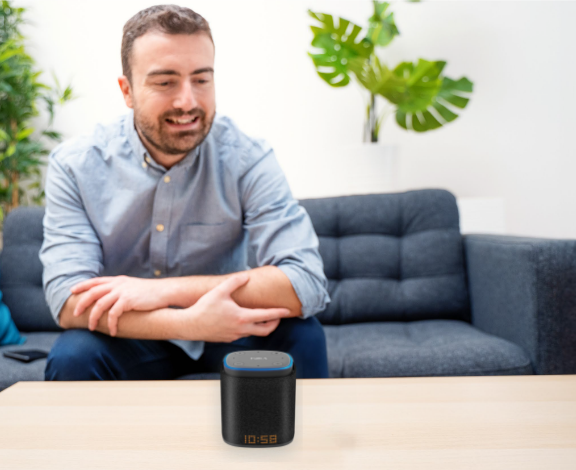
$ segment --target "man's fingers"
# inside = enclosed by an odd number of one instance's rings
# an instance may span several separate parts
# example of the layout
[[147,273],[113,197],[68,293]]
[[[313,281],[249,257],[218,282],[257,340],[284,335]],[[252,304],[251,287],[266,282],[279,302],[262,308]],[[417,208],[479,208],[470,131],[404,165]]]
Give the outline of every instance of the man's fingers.
[[106,277],[97,277],[83,281],[71,287],[71,292],[75,294],[85,291],[97,285],[99,285],[110,280],[112,278],[108,276]]
[[245,318],[247,322],[252,323],[274,320],[287,317],[291,313],[289,309],[285,308],[258,308],[252,309],[248,308],[243,308],[242,314],[244,319]]
[[103,286],[98,286],[91,289],[81,297],[76,306],[73,313],[73,316],[78,316],[82,314],[88,307],[100,298],[111,290],[110,286],[105,285]]
[[265,323],[255,323],[250,327],[249,331],[249,335],[262,336],[268,336],[273,330],[277,328],[280,322],[280,318],[275,320],[271,320]]
[[93,331],[96,327],[100,318],[106,310],[110,308],[118,298],[118,294],[111,292],[103,297],[95,303],[90,313],[88,325],[90,330]]
[[108,325],[109,331],[111,336],[116,336],[117,332],[117,328],[119,316],[121,316],[124,311],[124,303],[122,300],[118,300],[111,308],[108,313]]
[[244,308],[243,313],[244,317],[247,321],[246,327],[247,330],[246,335],[267,336],[279,325],[281,319],[290,316],[290,310],[286,308],[267,308],[248,309]]
[[246,283],[251,277],[245,272],[239,272],[230,277],[221,283],[213,289],[222,294],[230,294],[237,289]]

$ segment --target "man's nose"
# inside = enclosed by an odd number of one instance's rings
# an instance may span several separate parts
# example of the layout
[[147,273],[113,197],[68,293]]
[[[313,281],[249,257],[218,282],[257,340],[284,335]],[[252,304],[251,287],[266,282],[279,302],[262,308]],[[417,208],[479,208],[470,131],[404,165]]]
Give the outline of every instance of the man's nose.
[[186,80],[180,88],[178,95],[174,103],[174,108],[180,108],[185,110],[190,110],[196,108],[198,104],[193,87],[191,83]]

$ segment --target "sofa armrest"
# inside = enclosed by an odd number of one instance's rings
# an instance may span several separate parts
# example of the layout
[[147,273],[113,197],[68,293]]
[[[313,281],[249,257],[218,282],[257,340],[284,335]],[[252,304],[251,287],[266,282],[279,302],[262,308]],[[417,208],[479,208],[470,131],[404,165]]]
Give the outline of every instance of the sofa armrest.
[[467,234],[463,236],[471,305],[472,323],[481,330],[509,340],[523,347],[530,356],[536,374],[559,374],[576,373],[576,240],[546,239],[503,235]]

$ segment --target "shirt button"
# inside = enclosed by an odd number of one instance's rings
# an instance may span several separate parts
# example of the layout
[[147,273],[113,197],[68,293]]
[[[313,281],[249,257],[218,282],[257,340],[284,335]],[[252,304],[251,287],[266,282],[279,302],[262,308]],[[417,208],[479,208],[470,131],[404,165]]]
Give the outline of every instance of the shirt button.
[[149,163],[151,163],[151,160],[149,156],[146,156],[146,161]]
[[143,168],[147,168],[147,166],[148,166],[146,162],[142,162],[142,166]]
[[167,183],[169,183],[171,179],[170,176],[165,176],[164,178],[164,182]]
[[164,230],[164,226],[162,224],[158,224],[156,227],[156,229],[158,232],[162,232]]
[[155,277],[156,275],[157,277],[161,275],[161,271],[159,270],[155,270],[154,273]]

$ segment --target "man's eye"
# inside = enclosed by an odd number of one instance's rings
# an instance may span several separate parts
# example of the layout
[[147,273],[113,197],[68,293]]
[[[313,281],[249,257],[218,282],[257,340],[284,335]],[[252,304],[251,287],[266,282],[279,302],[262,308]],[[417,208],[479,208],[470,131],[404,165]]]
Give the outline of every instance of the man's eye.
[[165,82],[161,83],[159,83],[156,85],[163,86],[168,85],[170,82]]

